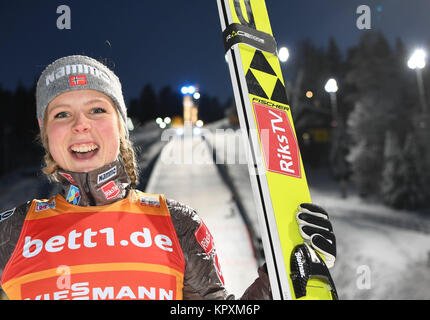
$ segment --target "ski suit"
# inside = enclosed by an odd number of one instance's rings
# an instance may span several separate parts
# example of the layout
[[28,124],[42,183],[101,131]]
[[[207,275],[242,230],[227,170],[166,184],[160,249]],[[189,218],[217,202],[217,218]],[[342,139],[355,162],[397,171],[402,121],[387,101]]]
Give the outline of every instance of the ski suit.
[[[121,161],[114,162],[87,173],[60,171],[62,191],[51,199],[30,201],[0,215],[0,284],[10,299],[232,299],[236,298],[226,291],[212,236],[195,210],[174,200],[165,199],[163,195],[151,195],[131,188],[129,178]],[[260,267],[259,276],[243,295],[241,299],[271,299],[269,280],[266,273]]]

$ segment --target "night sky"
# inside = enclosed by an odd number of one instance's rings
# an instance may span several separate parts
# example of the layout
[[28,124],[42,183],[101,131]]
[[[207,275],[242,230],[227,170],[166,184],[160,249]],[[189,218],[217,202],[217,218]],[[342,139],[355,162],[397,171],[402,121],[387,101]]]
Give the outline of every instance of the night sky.
[[[97,58],[103,57],[111,60],[115,72],[121,80],[126,101],[137,96],[145,84],[152,83],[156,91],[168,84],[176,91],[185,83],[199,83],[201,92],[218,97],[222,103],[233,94],[227,66],[224,59],[224,53],[216,0],[189,0],[185,1],[169,0],[159,0],[85,1],[81,0],[65,1],[37,0],[28,1],[16,0],[12,1],[0,0],[0,83],[4,89],[14,90],[20,80],[27,87],[32,85],[46,65],[60,57],[72,54],[84,54]],[[299,41],[308,38],[318,46],[326,46],[331,35],[343,51],[356,44],[363,31],[356,28],[357,6],[365,4],[371,8],[371,29],[382,31],[391,43],[399,36],[411,51],[415,46],[430,48],[430,0],[266,0],[273,31],[279,47],[288,46],[291,55],[283,75],[288,78],[288,65],[294,64],[294,49]],[[64,4],[71,8],[71,30],[57,30],[56,22],[60,14],[56,13],[57,7]]]

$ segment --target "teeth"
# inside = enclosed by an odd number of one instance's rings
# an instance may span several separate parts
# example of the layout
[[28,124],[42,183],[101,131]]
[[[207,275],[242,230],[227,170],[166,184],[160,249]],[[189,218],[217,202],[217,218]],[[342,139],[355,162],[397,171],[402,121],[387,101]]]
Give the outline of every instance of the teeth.
[[90,145],[73,145],[71,148],[72,151],[77,152],[87,152],[92,151],[99,148],[98,147],[98,146],[94,144]]

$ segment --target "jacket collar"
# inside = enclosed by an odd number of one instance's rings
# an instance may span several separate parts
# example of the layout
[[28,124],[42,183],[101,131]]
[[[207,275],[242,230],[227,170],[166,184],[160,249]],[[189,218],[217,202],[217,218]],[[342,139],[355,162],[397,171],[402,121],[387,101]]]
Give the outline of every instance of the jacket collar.
[[71,204],[82,206],[99,206],[109,204],[122,199],[126,197],[130,188],[130,179],[126,172],[122,161],[117,160],[102,167],[89,172],[73,172],[60,169],[58,175],[62,188],[61,195]]

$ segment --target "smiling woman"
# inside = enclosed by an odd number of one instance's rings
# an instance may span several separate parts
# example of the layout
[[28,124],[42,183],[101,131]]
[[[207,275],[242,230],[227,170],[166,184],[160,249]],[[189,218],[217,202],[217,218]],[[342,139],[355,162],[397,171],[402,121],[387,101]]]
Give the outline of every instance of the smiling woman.
[[60,167],[68,171],[87,172],[96,169],[107,163],[113,162],[119,155],[120,136],[119,127],[119,118],[113,101],[103,93],[93,90],[79,90],[66,92],[54,98],[47,108],[47,116],[45,120],[46,126],[46,136],[49,137],[48,142],[49,151]]
[[[213,239],[207,227],[192,208],[158,194],[148,194],[137,190],[137,167],[126,124],[127,113],[119,80],[112,71],[94,59],[83,56],[69,56],[57,60],[44,70],[38,82],[36,90],[37,116],[40,128],[40,139],[46,152],[44,172],[52,182],[61,183],[62,190],[50,199],[30,201],[0,215],[0,271],[2,288],[11,299],[235,299],[226,290]],[[243,299],[271,299],[271,294],[267,273],[260,267],[259,277],[243,295]],[[59,278],[58,269],[67,266],[69,287],[63,287],[63,275]]]

